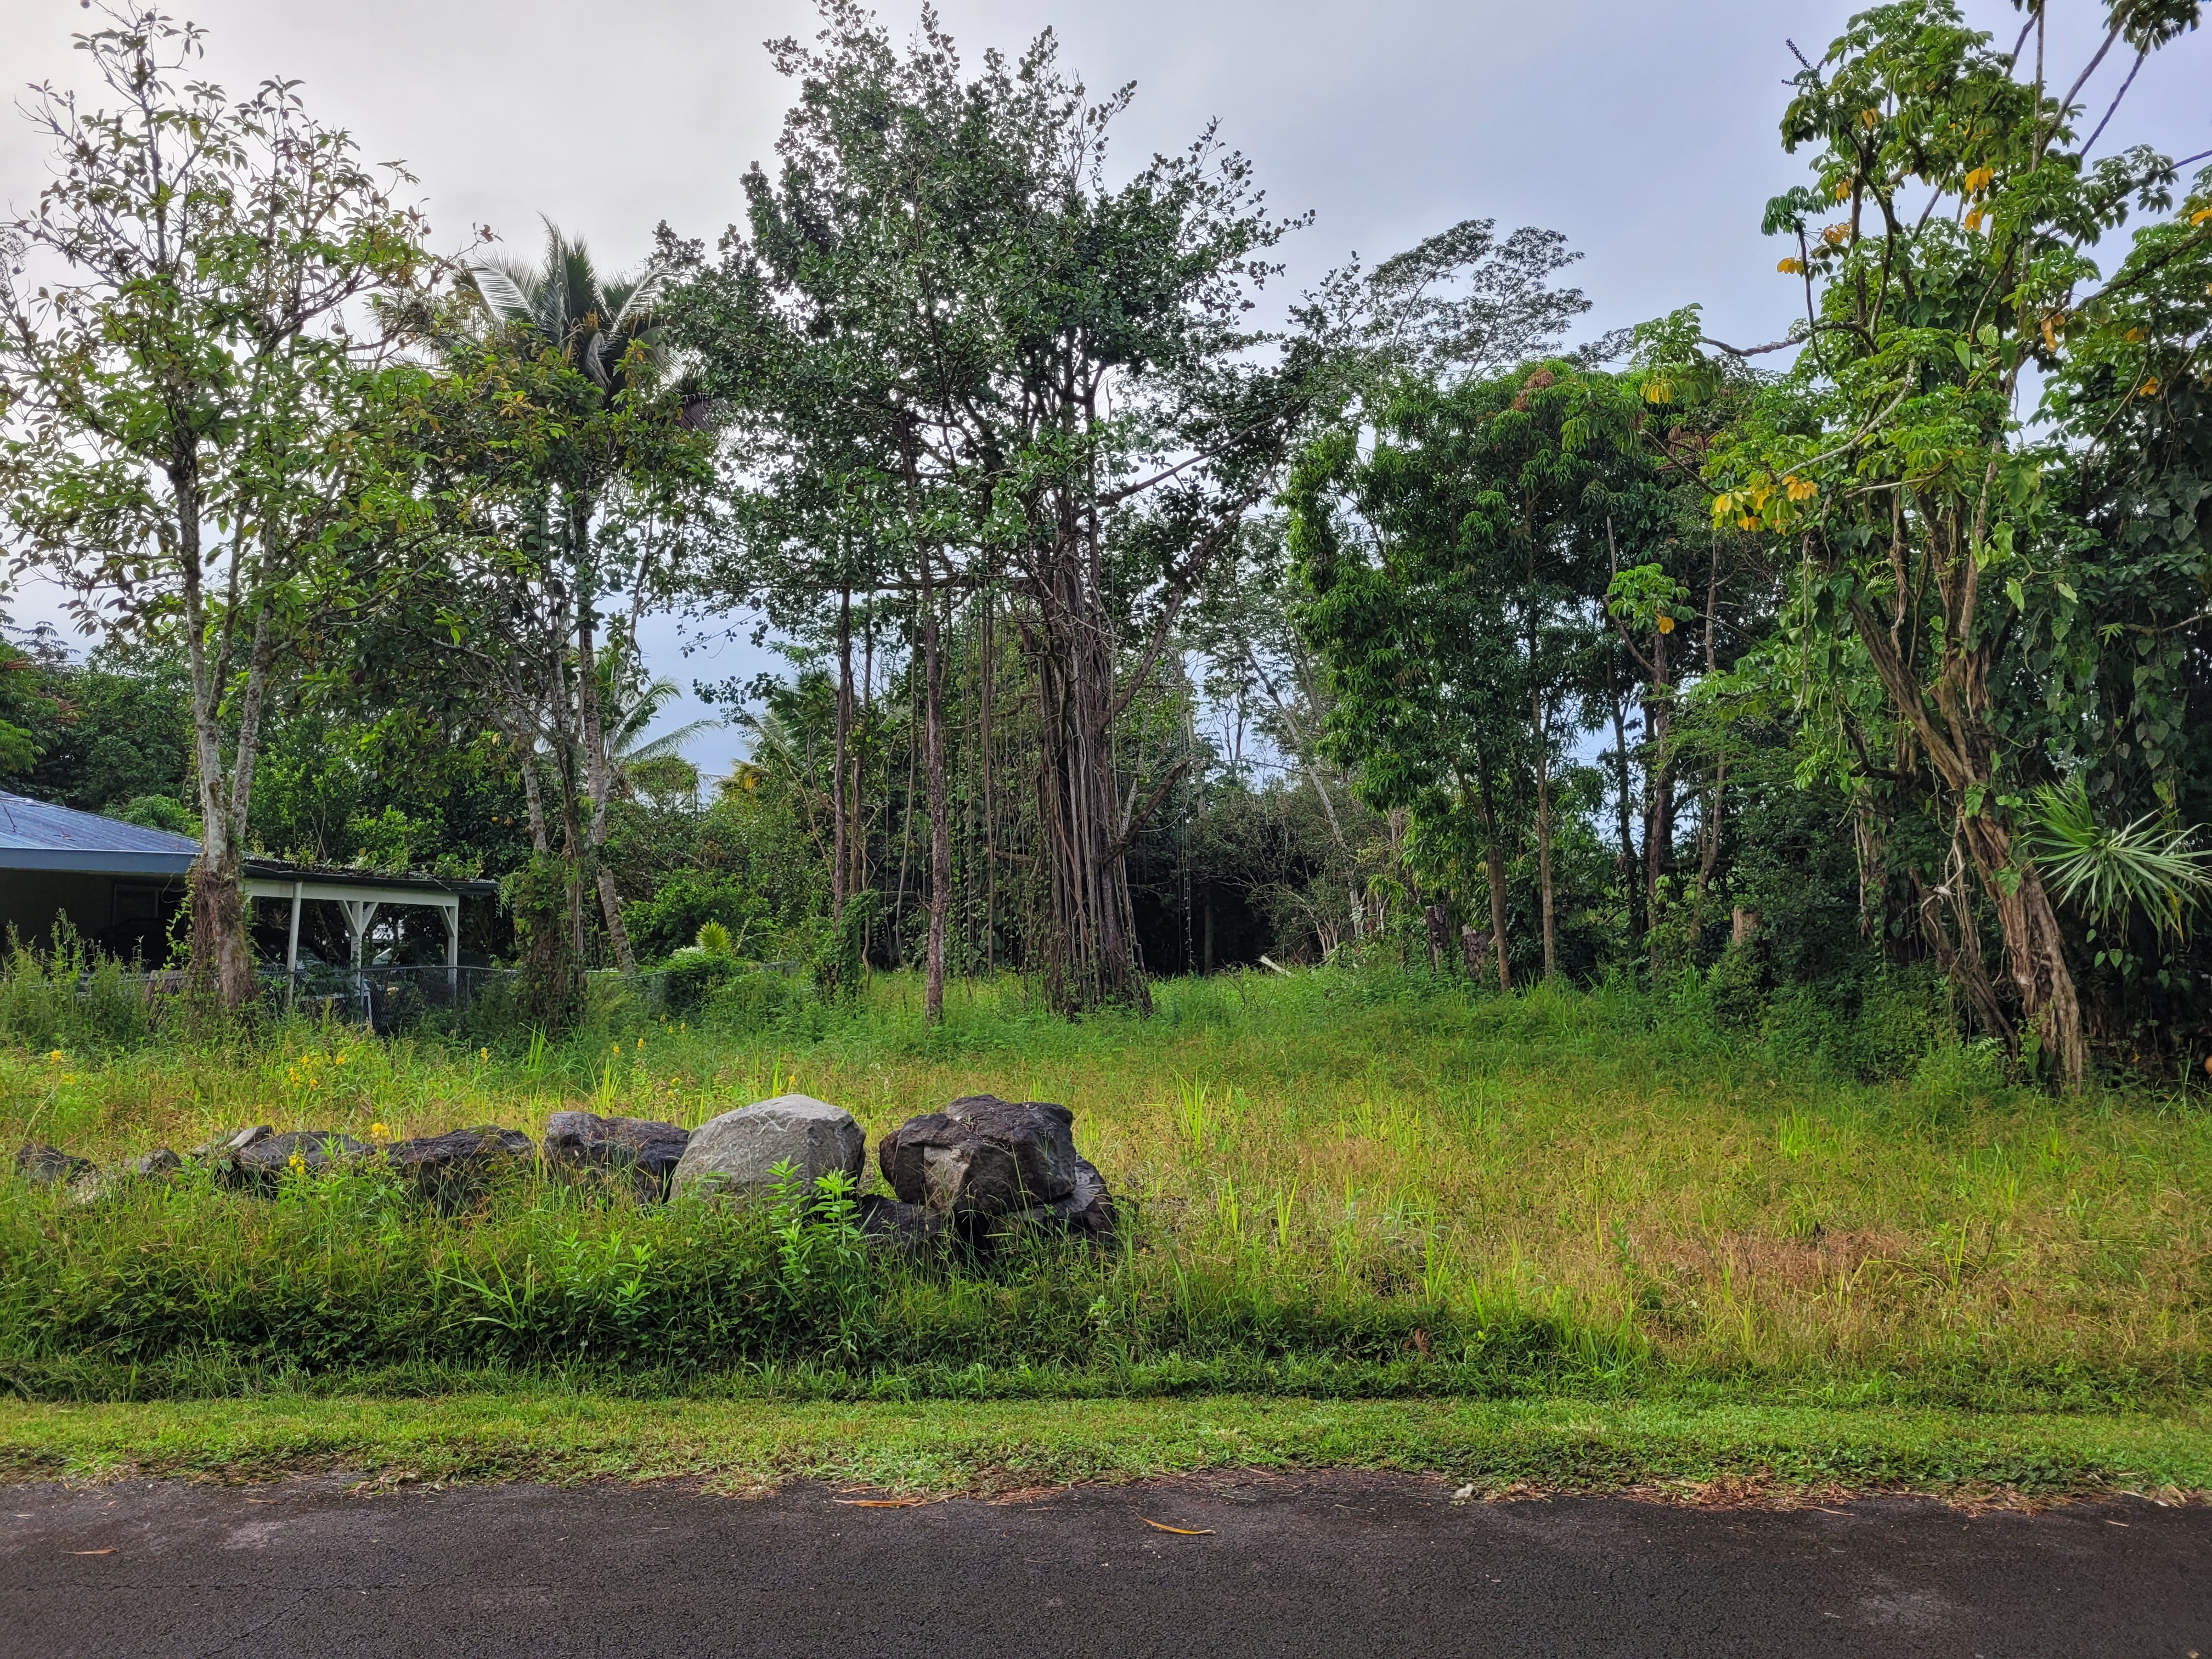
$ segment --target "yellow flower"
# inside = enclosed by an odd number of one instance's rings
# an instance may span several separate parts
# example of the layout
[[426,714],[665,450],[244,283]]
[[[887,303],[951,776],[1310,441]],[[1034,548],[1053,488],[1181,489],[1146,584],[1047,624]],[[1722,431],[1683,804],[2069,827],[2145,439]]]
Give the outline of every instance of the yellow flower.
[[488,1046],[479,1049],[479,1059],[481,1063],[488,1063],[489,1056]]
[[641,1036],[637,1038],[635,1046],[638,1050],[641,1050],[644,1046],[644,1039]]
[[49,1063],[56,1065],[61,1064],[64,1058],[64,1051],[58,1048],[50,1053],[48,1056]]
[[372,1123],[369,1129],[370,1138],[374,1140],[380,1140],[391,1138],[392,1133],[388,1127],[380,1121]]
[[73,1084],[77,1080],[76,1074],[65,1073],[62,1076],[60,1080],[65,1084]]
[[300,1154],[295,1152],[288,1160],[288,1166],[295,1171],[303,1171],[307,1167],[305,1158]]

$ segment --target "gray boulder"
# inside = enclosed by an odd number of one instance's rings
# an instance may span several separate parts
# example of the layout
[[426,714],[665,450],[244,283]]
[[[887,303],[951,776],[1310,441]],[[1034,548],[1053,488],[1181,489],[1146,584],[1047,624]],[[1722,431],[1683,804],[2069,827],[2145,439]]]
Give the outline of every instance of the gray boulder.
[[133,1178],[162,1178],[173,1175],[182,1168],[183,1160],[172,1150],[162,1147],[128,1161],[122,1168],[122,1174]]
[[20,1148],[14,1164],[18,1176],[34,1184],[44,1185],[70,1183],[94,1171],[94,1163],[52,1146],[27,1143]]
[[414,1185],[422,1196],[441,1210],[456,1210],[476,1200],[500,1172],[526,1168],[535,1158],[536,1149],[529,1137],[518,1131],[491,1126],[479,1126],[397,1142],[386,1150],[387,1162],[397,1174]]
[[1030,1206],[1008,1217],[1012,1231],[1024,1227],[1073,1235],[1102,1243],[1112,1240],[1119,1225],[1118,1210],[1098,1170],[1086,1160],[1079,1157],[1076,1185],[1067,1195],[1043,1205]]
[[564,1110],[548,1116],[543,1148],[547,1164],[577,1171],[605,1171],[628,1176],[641,1199],[664,1196],[690,1139],[689,1133],[672,1123],[623,1117],[608,1118],[582,1110]]
[[1066,1107],[1047,1103],[1011,1103],[987,1095],[956,1099],[943,1110],[914,1118],[879,1142],[878,1164],[884,1178],[902,1201],[949,1218],[983,1219],[1007,1215],[1066,1199],[1074,1194],[1083,1170],[1097,1175],[1078,1154],[1073,1138],[1073,1115]]
[[809,1184],[832,1170],[842,1170],[857,1183],[865,1163],[865,1134],[857,1121],[844,1109],[803,1095],[787,1094],[718,1116],[692,1131],[675,1170],[673,1185],[678,1191],[693,1186],[739,1196],[765,1195],[775,1186],[775,1166],[787,1161],[799,1169]]

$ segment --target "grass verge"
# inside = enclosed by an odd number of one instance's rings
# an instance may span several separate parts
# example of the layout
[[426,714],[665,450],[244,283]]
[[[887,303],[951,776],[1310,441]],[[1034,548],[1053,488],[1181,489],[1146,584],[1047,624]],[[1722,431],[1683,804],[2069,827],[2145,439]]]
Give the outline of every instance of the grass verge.
[[804,1478],[921,1493],[1001,1492],[1084,1481],[1121,1481],[1218,1468],[1338,1467],[1437,1474],[1483,1492],[1650,1490],[1685,1498],[1719,1494],[1775,1500],[1877,1491],[2043,1498],[2134,1492],[2172,1496],[2212,1493],[2212,1416],[2090,1415],[1544,1401],[1327,1401],[1242,1395],[1171,1400],[764,1405],[757,1401],[657,1401],[550,1394],[453,1395],[428,1400],[295,1397],[83,1406],[0,1402],[0,1480],[83,1480],[149,1474],[244,1481],[339,1469],[384,1482],[692,1478],[736,1492]]

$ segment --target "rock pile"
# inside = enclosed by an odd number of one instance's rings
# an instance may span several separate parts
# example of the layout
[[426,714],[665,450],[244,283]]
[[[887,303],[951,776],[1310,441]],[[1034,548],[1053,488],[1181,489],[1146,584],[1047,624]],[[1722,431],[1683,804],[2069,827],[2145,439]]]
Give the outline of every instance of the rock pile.
[[[893,1195],[867,1194],[859,1199],[861,1231],[886,1246],[912,1252],[948,1238],[983,1251],[1023,1231],[1044,1231],[1103,1242],[1115,1235],[1120,1217],[1102,1175],[1075,1147],[1073,1113],[1059,1104],[974,1095],[909,1120],[878,1142],[878,1165]],[[848,1111],[810,1097],[790,1093],[720,1115],[690,1133],[665,1122],[562,1110],[549,1116],[544,1140],[544,1165],[570,1176],[607,1176],[628,1184],[644,1202],[684,1192],[706,1197],[757,1200],[775,1189],[778,1167],[788,1165],[810,1185],[835,1170],[859,1187],[866,1167],[866,1133]],[[487,1124],[375,1147],[336,1130],[276,1131],[264,1124],[239,1129],[179,1156],[165,1147],[106,1170],[53,1146],[25,1145],[15,1158],[17,1175],[34,1183],[66,1185],[81,1201],[94,1201],[135,1181],[170,1177],[191,1162],[239,1191],[271,1194],[289,1171],[319,1173],[380,1160],[437,1208],[449,1211],[477,1200],[498,1172],[533,1164],[540,1151],[524,1133]]]

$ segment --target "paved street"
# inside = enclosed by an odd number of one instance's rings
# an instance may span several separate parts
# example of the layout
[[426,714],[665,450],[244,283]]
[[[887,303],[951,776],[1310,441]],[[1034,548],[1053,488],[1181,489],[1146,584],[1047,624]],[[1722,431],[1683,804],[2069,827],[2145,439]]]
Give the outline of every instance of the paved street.
[[1243,1475],[902,1508],[858,1507],[817,1486],[745,1500],[672,1486],[494,1486],[359,1495],[337,1480],[243,1489],[144,1482],[83,1491],[18,1486],[0,1492],[0,1654],[51,1659],[77,1656],[895,1656],[1158,1655],[1217,1659],[1288,1655],[1837,1656],[2179,1659],[2212,1650],[2212,1510],[2129,1503],[1971,1516],[1923,1502],[1881,1501],[1792,1512],[1678,1509],[1608,1498],[1453,1504],[1440,1484],[1346,1474]]

